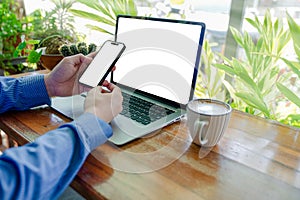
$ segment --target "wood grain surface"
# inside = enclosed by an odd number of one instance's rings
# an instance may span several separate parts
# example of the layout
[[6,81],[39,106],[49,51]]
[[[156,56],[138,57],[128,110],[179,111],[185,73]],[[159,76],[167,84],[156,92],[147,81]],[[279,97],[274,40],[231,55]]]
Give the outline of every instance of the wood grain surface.
[[[214,199],[289,199],[300,199],[300,129],[283,125],[273,121],[250,115],[237,111],[233,111],[228,129],[219,143],[213,148],[208,150],[195,145],[188,133],[186,126],[186,119],[168,126],[149,135],[122,146],[117,146],[109,142],[99,147],[90,154],[71,185],[75,189],[87,199],[203,199],[207,200]],[[0,115],[0,128],[21,145],[33,141],[36,137],[65,123],[69,120],[49,107],[41,107],[33,110],[16,112],[10,112]],[[198,157],[209,152],[203,159]]]

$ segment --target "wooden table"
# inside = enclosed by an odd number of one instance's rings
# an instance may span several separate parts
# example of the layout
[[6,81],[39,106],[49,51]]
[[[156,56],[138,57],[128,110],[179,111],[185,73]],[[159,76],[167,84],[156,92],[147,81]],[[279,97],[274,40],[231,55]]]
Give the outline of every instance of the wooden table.
[[[251,200],[264,199],[300,199],[300,129],[281,125],[275,122],[252,116],[238,111],[234,111],[228,128],[223,138],[206,157],[199,159],[200,147],[192,143],[186,128],[186,119],[164,128],[148,137],[136,140],[126,145],[118,147],[108,142],[95,150],[87,159],[71,185],[75,189],[82,195],[88,199],[208,199],[231,199],[247,199]],[[48,131],[53,129],[70,120],[48,107],[43,107],[34,110],[15,112],[10,112],[0,115],[0,128],[21,145],[31,141]]]

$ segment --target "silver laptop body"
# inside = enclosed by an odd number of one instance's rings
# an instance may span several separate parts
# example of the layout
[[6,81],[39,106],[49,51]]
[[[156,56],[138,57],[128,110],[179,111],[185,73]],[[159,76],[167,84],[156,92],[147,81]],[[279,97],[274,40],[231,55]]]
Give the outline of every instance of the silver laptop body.
[[[148,137],[153,134],[150,134],[171,123],[180,120],[185,113],[185,106],[193,97],[195,84],[198,70],[205,29],[205,24],[201,22],[194,22],[155,18],[148,17],[124,16],[120,15],[117,19],[115,41],[123,42],[126,46],[126,50],[116,64],[117,68],[111,75],[110,81],[120,87],[123,93],[123,111],[111,123],[113,130],[113,135],[109,140],[117,145],[122,145],[137,138]],[[84,95],[74,95],[76,96],[62,98],[58,97],[52,99],[52,107],[72,119],[76,118],[83,113]]]

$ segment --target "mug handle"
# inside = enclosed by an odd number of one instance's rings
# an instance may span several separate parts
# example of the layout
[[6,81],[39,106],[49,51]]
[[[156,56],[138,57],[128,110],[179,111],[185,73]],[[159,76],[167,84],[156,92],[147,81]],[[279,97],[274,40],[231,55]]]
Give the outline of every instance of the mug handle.
[[202,140],[201,135],[202,137],[202,131],[205,125],[206,127],[209,124],[208,121],[199,121],[199,120],[195,122],[194,127],[194,132],[195,134],[199,133],[198,135],[200,144],[203,145],[204,145],[209,141],[206,139]]

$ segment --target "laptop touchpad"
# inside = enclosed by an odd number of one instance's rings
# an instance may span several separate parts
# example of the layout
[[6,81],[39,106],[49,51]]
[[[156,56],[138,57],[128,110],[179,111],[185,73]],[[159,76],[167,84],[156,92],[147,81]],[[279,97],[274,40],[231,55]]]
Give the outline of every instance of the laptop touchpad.
[[84,113],[84,103],[85,97],[84,97],[80,95],[74,95],[76,96],[64,97],[56,97],[52,98],[52,103],[51,107],[60,112],[66,116],[72,119],[74,119],[78,117],[82,114]]

